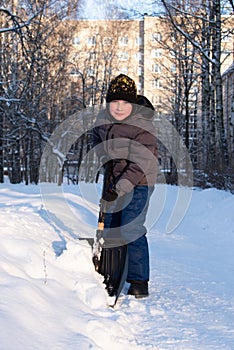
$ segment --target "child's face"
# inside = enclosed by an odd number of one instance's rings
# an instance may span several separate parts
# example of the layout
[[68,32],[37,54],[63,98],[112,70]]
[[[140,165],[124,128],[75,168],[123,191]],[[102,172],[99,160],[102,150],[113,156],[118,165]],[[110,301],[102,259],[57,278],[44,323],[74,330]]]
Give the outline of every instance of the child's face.
[[114,100],[110,102],[110,112],[113,117],[118,121],[121,121],[125,119],[131,114],[132,110],[132,105],[130,102],[123,100]]

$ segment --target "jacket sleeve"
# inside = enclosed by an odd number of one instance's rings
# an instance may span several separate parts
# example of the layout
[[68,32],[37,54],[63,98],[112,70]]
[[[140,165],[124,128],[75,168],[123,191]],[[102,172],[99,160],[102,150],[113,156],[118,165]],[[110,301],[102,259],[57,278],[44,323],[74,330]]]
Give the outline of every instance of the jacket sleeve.
[[102,165],[108,160],[108,156],[105,151],[103,145],[103,140],[101,136],[102,136],[103,131],[103,127],[99,127],[97,126],[93,128],[92,133],[92,148],[94,148],[94,151],[98,159],[98,162]]
[[156,137],[148,131],[139,128],[138,134],[134,138],[134,140],[130,140],[129,151],[129,162],[124,172],[119,179],[116,185],[116,189],[120,196],[131,191],[137,184],[143,183],[147,184],[150,178],[154,177],[157,171],[157,148]]
[[101,143],[101,140],[100,135],[98,129],[98,127],[94,127],[92,131],[92,147],[94,147],[100,143]]

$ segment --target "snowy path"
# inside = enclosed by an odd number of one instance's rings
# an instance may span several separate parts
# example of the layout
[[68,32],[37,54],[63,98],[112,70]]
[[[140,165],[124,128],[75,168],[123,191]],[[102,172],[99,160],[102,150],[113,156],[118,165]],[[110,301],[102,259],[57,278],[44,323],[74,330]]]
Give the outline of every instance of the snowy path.
[[[167,350],[198,350],[234,350],[234,255],[234,219],[233,215],[234,195],[216,190],[194,191],[191,205],[184,219],[178,228],[170,235],[164,233],[171,202],[176,188],[168,187],[168,202],[161,217],[149,234],[151,265],[150,298],[139,300],[122,294],[116,309],[106,308],[106,296],[100,276],[95,273],[90,263],[91,253],[89,246],[79,244],[73,239],[68,240],[67,232],[50,220],[41,204],[39,190],[36,186],[12,185],[0,185],[0,336],[1,350],[43,350],[47,348],[54,350],[85,349],[106,350]],[[74,201],[75,196],[70,189],[69,197]]]

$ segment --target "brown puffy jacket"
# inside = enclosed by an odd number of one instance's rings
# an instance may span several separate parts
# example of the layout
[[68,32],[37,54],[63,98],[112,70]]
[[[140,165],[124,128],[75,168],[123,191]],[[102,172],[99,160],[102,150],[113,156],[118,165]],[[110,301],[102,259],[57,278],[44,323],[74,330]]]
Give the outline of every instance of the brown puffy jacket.
[[147,113],[149,109],[140,107],[134,109],[137,111],[120,123],[115,121],[105,109],[98,114],[93,133],[93,144],[95,151],[102,163],[112,160],[113,164],[113,172],[114,184],[119,194],[123,194],[131,191],[134,186],[141,185],[153,186],[155,184],[157,175],[157,146],[155,133],[155,129],[152,122],[152,114]]

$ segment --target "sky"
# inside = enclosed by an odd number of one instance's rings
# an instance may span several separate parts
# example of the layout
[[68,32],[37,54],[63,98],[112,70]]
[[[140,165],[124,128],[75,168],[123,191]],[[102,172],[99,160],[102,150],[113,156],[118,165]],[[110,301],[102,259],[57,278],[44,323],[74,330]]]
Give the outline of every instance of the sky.
[[[0,185],[0,336],[1,350],[72,350],[76,349],[115,350],[234,350],[234,254],[234,218],[233,214],[234,194],[212,188],[203,190],[192,187],[191,199],[183,218],[170,234],[166,230],[177,199],[179,187],[167,185],[158,185],[150,205],[151,216],[155,210],[154,220],[147,220],[151,273],[148,298],[139,299],[126,295],[128,284],[125,284],[115,308],[108,307],[108,299],[102,277],[94,271],[91,248],[86,242],[76,239],[87,225],[95,230],[98,212],[97,200],[89,202],[89,192],[96,192],[96,199],[100,194],[100,184],[76,186],[64,183],[62,187],[63,195],[70,210],[77,219],[74,236],[63,219],[58,220],[46,206],[40,186],[19,184],[14,186],[6,182]],[[158,215],[157,208],[161,206],[160,192],[165,194],[163,205]],[[54,193],[55,203],[58,194]]]
[[[116,19],[116,13],[113,9],[114,6],[121,11],[121,8],[124,13],[128,13],[129,17],[134,19],[141,18],[146,13],[149,15],[161,13],[162,9],[161,0],[147,0],[143,1],[133,0],[105,0],[101,1],[89,0],[82,0],[81,12],[80,14],[81,18],[86,19]],[[232,11],[229,1],[225,0],[224,2],[226,7],[226,14],[230,14]]]
[[115,1],[113,0],[107,1],[109,0],[104,0],[100,2],[93,0],[87,0],[82,2],[82,6],[81,17],[85,19],[112,19],[116,18],[116,13],[114,7],[129,13],[130,17],[139,18],[145,13],[150,14],[155,11],[156,5],[152,5],[152,0],[141,1],[133,0],[135,1],[125,0],[119,0]]

